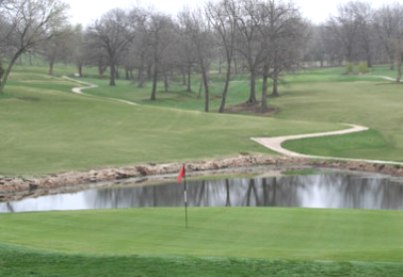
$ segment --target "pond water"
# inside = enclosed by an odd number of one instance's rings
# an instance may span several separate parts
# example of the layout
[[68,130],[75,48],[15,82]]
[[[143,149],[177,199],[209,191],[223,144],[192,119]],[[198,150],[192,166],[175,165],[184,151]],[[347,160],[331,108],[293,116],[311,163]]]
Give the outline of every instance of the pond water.
[[[371,209],[384,209],[403,210],[403,179],[385,176],[363,175],[347,172],[322,172],[306,176],[261,177],[214,180],[188,180],[188,191],[189,205],[195,207],[255,206],[274,207],[338,208]],[[126,186],[90,189],[74,193],[52,195],[6,203],[0,203],[0,213],[34,211],[102,209],[146,207],[175,207],[183,205],[183,186],[172,182],[164,184],[137,186],[124,185]]]

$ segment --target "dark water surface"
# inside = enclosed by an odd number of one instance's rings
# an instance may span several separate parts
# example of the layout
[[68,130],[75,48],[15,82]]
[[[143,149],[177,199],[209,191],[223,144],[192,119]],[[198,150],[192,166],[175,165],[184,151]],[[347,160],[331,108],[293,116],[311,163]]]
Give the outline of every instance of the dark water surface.
[[[345,172],[324,172],[307,176],[261,177],[214,180],[208,180],[188,181],[188,194],[190,206],[203,207],[246,206],[287,207],[328,208],[386,209],[403,210],[403,179],[385,176],[363,175]],[[123,187],[91,189],[75,193],[53,195],[0,204],[0,212],[46,211],[53,210],[76,210],[144,207],[175,207],[183,205],[183,187],[173,182],[160,185],[149,185],[132,187],[128,185]]]

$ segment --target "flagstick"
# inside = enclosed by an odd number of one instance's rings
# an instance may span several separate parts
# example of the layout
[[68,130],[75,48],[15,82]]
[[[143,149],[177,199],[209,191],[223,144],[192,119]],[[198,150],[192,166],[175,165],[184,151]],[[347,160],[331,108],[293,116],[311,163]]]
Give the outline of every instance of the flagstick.
[[186,174],[185,173],[184,180],[184,194],[185,210],[185,225],[187,229],[188,227],[188,210],[187,212],[188,205],[187,188],[186,178]]

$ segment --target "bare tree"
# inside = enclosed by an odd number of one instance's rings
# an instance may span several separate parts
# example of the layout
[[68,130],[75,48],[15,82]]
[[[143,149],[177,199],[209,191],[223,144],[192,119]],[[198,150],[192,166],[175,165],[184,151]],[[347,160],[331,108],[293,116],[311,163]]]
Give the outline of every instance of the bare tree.
[[373,13],[371,7],[368,3],[359,1],[351,1],[344,5],[338,7],[338,15],[331,18],[328,23],[328,31],[333,33],[338,39],[344,50],[345,59],[349,62],[354,62],[360,60],[366,60],[369,67],[372,67],[372,54],[373,40],[372,19]]
[[73,55],[74,49],[77,45],[76,41],[74,39],[74,31],[71,26],[67,26],[55,32],[53,37],[45,41],[38,45],[37,50],[45,59],[48,63],[49,68],[48,73],[49,75],[53,75],[54,64],[59,61],[67,61]]
[[396,82],[400,83],[401,81],[402,76],[403,72],[402,70],[403,60],[403,28],[400,35],[400,36],[394,40],[393,46],[395,51],[395,58],[397,69],[397,75]]
[[395,50],[394,44],[396,40],[399,36],[403,28],[402,23],[403,5],[398,3],[393,4],[395,5],[387,5],[381,8],[375,13],[374,22],[376,33],[383,45],[389,60],[391,70],[394,70],[395,64]]
[[184,76],[184,84],[187,88],[187,92],[192,92],[192,76],[193,70],[197,63],[197,54],[194,47],[193,48],[193,43],[189,37],[185,26],[180,26],[178,29],[179,35],[177,44],[177,48],[176,48],[178,52],[177,59],[178,64],[181,69],[182,73]]
[[152,82],[151,101],[155,101],[157,92],[157,86],[160,74],[162,70],[163,60],[165,58],[166,52],[170,45],[174,40],[174,23],[170,17],[166,15],[160,14],[155,14],[151,16],[148,28],[148,31],[150,35],[150,42],[152,59],[153,63]]
[[6,68],[0,81],[0,93],[3,93],[9,75],[15,63],[20,56],[31,49],[39,43],[46,40],[50,39],[58,28],[66,19],[65,15],[66,5],[58,0],[15,0],[2,3],[1,9],[2,19],[6,24],[1,43],[2,47],[7,47],[6,51],[10,53],[10,59]]
[[358,30],[358,26],[351,17],[350,13],[347,13],[341,6],[339,9],[339,15],[336,17],[332,17],[328,23],[328,31],[334,34],[337,39],[339,43],[343,48],[344,55],[345,59],[349,62],[354,62],[354,49],[356,41],[356,38]]
[[304,61],[312,63],[319,63],[319,65],[322,69],[325,65],[326,60],[328,52],[326,48],[324,36],[322,35],[323,31],[323,25],[312,25],[310,26],[309,27],[309,31],[311,35],[307,45]]
[[110,69],[110,86],[116,86],[115,78],[117,73],[116,68],[119,58],[133,40],[135,36],[134,27],[135,22],[133,21],[133,17],[135,17],[135,11],[130,14],[121,9],[114,9],[105,14],[105,15],[90,28],[90,34],[94,37],[94,41],[101,46],[108,58],[108,62]]
[[248,69],[250,73],[250,94],[247,103],[252,104],[257,103],[256,92],[256,80],[259,68],[264,58],[265,45],[265,39],[259,31],[262,25],[261,8],[263,3],[258,0],[239,0],[238,5],[234,5],[231,11],[232,16],[235,20],[237,31],[235,49],[243,56],[246,61]]
[[208,24],[203,17],[203,13],[199,10],[192,13],[190,12],[184,12],[180,14],[179,19],[183,29],[185,30],[185,34],[188,40],[192,42],[197,58],[197,62],[201,72],[204,90],[205,98],[205,112],[209,112],[209,70],[211,58],[213,54],[212,50],[213,40],[212,34]]
[[138,27],[136,31],[136,36],[133,42],[130,47],[130,51],[133,55],[133,57],[129,57],[129,59],[132,59],[133,67],[137,68],[138,72],[137,77],[137,85],[139,88],[143,88],[146,81],[146,73],[147,65],[152,63],[151,60],[152,53],[151,49],[151,45],[152,41],[151,34],[149,27],[151,16],[150,12],[143,11],[142,18],[139,22]]
[[79,77],[83,77],[83,66],[88,63],[88,60],[85,54],[85,45],[86,47],[85,40],[85,33],[81,25],[77,25],[73,28],[71,36],[71,42],[73,46],[71,56],[71,61],[73,61],[77,68],[77,72]]
[[227,65],[226,75],[224,89],[222,95],[222,99],[219,110],[219,113],[223,113],[225,110],[225,106],[231,78],[232,61],[233,61],[235,49],[236,23],[235,19],[232,15],[231,11],[235,10],[236,1],[232,0],[223,0],[215,5],[211,2],[207,4],[206,9],[206,14],[209,21],[212,25],[220,39],[222,47],[224,51]]
[[263,81],[262,92],[261,111],[264,112],[268,110],[267,101],[268,78],[273,79],[273,96],[278,96],[278,85],[280,74],[284,71],[293,69],[302,60],[303,56],[304,45],[306,44],[307,34],[306,30],[308,29],[298,11],[293,4],[270,0],[260,7],[262,24],[259,30],[264,40],[265,47],[263,65]]

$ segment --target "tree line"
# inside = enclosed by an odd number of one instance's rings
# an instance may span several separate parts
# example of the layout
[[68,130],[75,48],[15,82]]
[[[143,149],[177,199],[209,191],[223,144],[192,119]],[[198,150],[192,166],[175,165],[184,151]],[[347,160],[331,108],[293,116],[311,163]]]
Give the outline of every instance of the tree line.
[[[170,79],[179,75],[188,92],[192,91],[192,76],[199,73],[204,94],[205,112],[209,112],[210,84],[210,75],[213,64],[226,76],[219,111],[224,113],[230,82],[235,74],[248,74],[250,81],[249,95],[245,102],[252,105],[259,105],[262,112],[268,110],[267,101],[270,89],[273,96],[279,96],[278,85],[282,74],[287,71],[293,71],[304,65],[315,63],[319,66],[365,63],[366,67],[371,67],[375,63],[389,63],[392,69],[397,69],[397,82],[401,80],[403,53],[403,5],[398,3],[374,10],[368,2],[352,1],[340,6],[337,12],[322,24],[316,25],[304,18],[295,3],[278,0],[223,0],[206,3],[203,8],[191,10],[185,9],[175,17],[148,9],[136,7],[129,10],[112,9],[86,28],[70,25],[66,16],[68,6],[59,0],[0,0],[0,92],[2,93],[14,64],[23,53],[40,54],[49,63],[49,74],[53,74],[53,66],[57,61],[76,63],[78,75],[83,76],[83,66],[97,67],[100,76],[109,74],[109,85],[116,86],[116,79],[124,77],[132,81],[139,87],[143,87],[147,81],[151,81],[150,101],[157,100],[157,82],[163,82],[165,90],[169,91]],[[257,80],[262,80],[262,99],[257,99]]]

